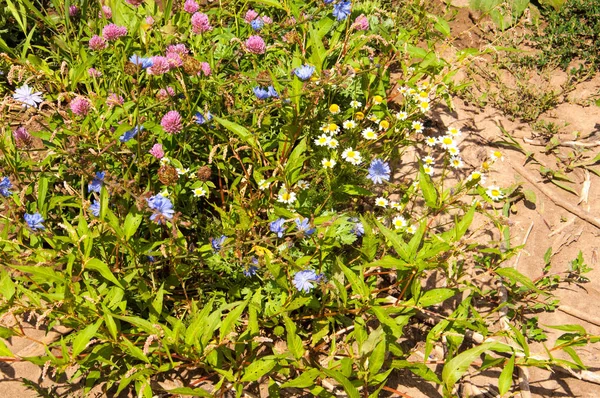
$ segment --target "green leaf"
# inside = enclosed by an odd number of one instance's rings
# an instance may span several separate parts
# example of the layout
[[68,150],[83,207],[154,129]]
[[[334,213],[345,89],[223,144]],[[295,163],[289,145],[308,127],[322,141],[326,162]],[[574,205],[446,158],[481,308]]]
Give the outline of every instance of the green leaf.
[[4,300],[9,300],[13,297],[16,290],[15,285],[9,273],[4,271],[0,271],[0,294]]
[[44,215],[45,215],[42,209],[44,209],[44,206],[46,202],[46,198],[48,190],[48,186],[49,182],[48,178],[44,177],[40,177],[39,181],[38,182],[38,189],[37,200],[38,210]]
[[263,376],[269,372],[277,365],[277,360],[273,357],[265,357],[256,360],[246,367],[241,382],[250,382],[259,380]]
[[519,283],[524,286],[539,293],[544,293],[540,290],[539,290],[531,280],[531,279],[521,273],[515,269],[510,267],[504,268],[498,268],[496,271],[497,274],[508,279],[514,283]]
[[255,149],[259,149],[259,146],[255,136],[249,131],[244,127],[243,127],[238,124],[216,116],[213,116],[214,120],[230,131],[237,135],[240,139]]
[[386,342],[385,338],[377,344],[371,354],[369,358],[369,364],[368,366],[371,377],[377,374],[383,365],[385,359],[386,349]]
[[410,263],[410,258],[408,245],[403,241],[401,236],[400,236],[395,232],[389,229],[382,224],[377,220],[373,220],[379,229],[382,233],[392,245],[392,246],[403,260]]
[[433,382],[437,384],[441,384],[442,382],[438,377],[426,364],[422,363],[413,363],[406,360],[393,360],[391,366],[395,369],[407,369],[411,371],[411,372],[427,381]]
[[308,388],[314,385],[315,380],[320,374],[320,370],[312,368],[307,371],[302,371],[300,375],[296,378],[292,380],[288,381],[284,383],[279,387],[283,388]]
[[378,260],[372,262],[367,265],[370,267],[378,267],[396,269],[408,269],[409,267],[406,261],[399,259],[394,258],[387,255],[382,258]]
[[289,156],[285,165],[285,171],[287,179],[290,184],[295,184],[299,179],[300,174],[302,170],[304,163],[307,158],[304,154],[307,148],[306,137],[298,142]]
[[359,392],[345,376],[341,373],[337,371],[324,368],[320,371],[325,374],[325,375],[334,379],[340,383],[350,398],[360,398]]
[[461,353],[447,362],[444,366],[442,373],[442,379],[447,391],[451,391],[456,383],[479,356],[486,351],[491,350],[497,347],[499,343],[493,342],[488,342],[476,347],[472,348]]
[[333,188],[334,192],[339,192],[354,196],[373,196],[372,192],[366,189],[356,185],[355,185],[346,184],[341,186]]
[[95,336],[96,332],[103,321],[101,318],[96,323],[88,325],[86,328],[79,332],[77,334],[73,341],[72,354],[73,358],[75,358],[84,350],[91,339]]
[[304,354],[305,350],[303,346],[303,342],[301,338],[296,334],[296,325],[287,315],[283,315],[283,319],[286,327],[287,333],[287,341],[288,349],[296,359],[300,359]]
[[22,272],[32,274],[36,280],[45,283],[53,282],[58,283],[65,283],[65,279],[58,273],[49,267],[43,266],[11,266],[11,267]]
[[165,390],[169,393],[172,394],[186,395],[188,396],[205,397],[213,397],[214,395],[201,388],[197,388],[195,389],[187,387],[180,387],[178,388],[173,389],[169,390]]
[[512,378],[514,369],[515,361],[515,355],[513,354],[506,364],[502,371],[498,380],[498,386],[499,392],[501,396],[506,394],[510,388],[512,384]]
[[123,285],[118,281],[110,269],[107,264],[96,258],[92,258],[86,263],[84,268],[88,270],[96,271],[103,277],[109,281],[120,287],[124,289]]
[[224,338],[227,337],[234,327],[236,322],[240,320],[242,313],[246,307],[249,301],[249,299],[243,302],[242,302],[234,309],[230,311],[224,320],[221,326],[220,331],[220,339],[222,342]]
[[127,215],[124,224],[124,229],[125,239],[128,240],[134,235],[141,223],[143,219],[143,215],[138,213],[134,213],[132,209]]
[[419,180],[419,185],[426,203],[430,208],[435,209],[438,207],[437,200],[438,202],[438,194],[436,189],[429,175],[427,175],[424,171],[422,164],[419,164],[419,171],[420,175]]
[[456,294],[456,290],[445,288],[437,288],[439,289],[434,289],[426,291],[418,300],[417,305],[421,307],[427,307],[433,305],[438,304],[452,297]]
[[119,331],[119,329],[112,315],[104,305],[103,307],[104,311],[103,315],[104,323],[113,339],[115,339],[116,341]]
[[563,325],[543,325],[545,326],[554,329],[569,332],[573,332],[583,336],[588,334],[587,333],[584,327],[580,325],[574,324],[567,324]]
[[355,272],[344,265],[339,257],[337,257],[337,264],[343,272],[351,286],[352,290],[355,294],[358,294],[361,298],[366,299],[370,297],[370,293],[369,289],[364,282],[363,278],[356,275]]
[[14,357],[14,356],[10,349],[8,348],[3,340],[0,340],[0,357]]

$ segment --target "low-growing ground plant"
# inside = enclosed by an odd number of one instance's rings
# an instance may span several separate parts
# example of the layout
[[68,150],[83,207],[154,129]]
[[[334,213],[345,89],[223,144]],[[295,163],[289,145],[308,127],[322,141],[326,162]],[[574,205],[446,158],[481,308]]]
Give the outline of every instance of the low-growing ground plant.
[[[25,39],[2,55],[2,123],[0,259],[1,337],[24,336],[23,321],[50,329],[59,325],[71,330],[39,357],[20,358],[42,366],[45,373],[81,381],[85,394],[97,385],[110,397],[133,388],[138,396],[151,397],[160,392],[199,396],[236,396],[264,385],[271,396],[307,393],[329,397],[343,390],[351,398],[398,391],[388,384],[391,373],[403,368],[442,387],[446,396],[456,395],[459,382],[471,364],[485,353],[480,369],[503,368],[497,387],[501,395],[511,390],[513,369],[523,366],[585,368],[574,348],[597,340],[579,326],[556,326],[566,332],[547,353],[564,351],[572,360],[530,353],[528,341],[541,339],[534,312],[555,306],[546,277],[538,284],[503,263],[519,249],[511,244],[505,198],[520,196],[519,187],[501,187],[486,179],[490,169],[503,161],[503,153],[495,150],[475,169],[468,169],[460,157],[464,133],[458,123],[441,127],[432,122],[439,103],[450,104],[454,67],[435,54],[434,43],[449,36],[448,23],[409,0],[388,4],[377,2],[269,0],[208,4],[127,0],[33,3],[28,0],[7,0],[13,17],[19,20]],[[176,377],[184,368],[196,372],[179,388],[167,388],[155,382]],[[404,341],[407,328],[419,322],[428,326],[425,341]],[[443,345],[443,369],[437,373],[428,367],[430,354]],[[45,46],[27,40],[40,25],[45,28]],[[423,359],[411,358],[419,343],[424,343]],[[2,341],[2,355],[13,356]],[[576,266],[572,273],[584,273],[588,268]]]

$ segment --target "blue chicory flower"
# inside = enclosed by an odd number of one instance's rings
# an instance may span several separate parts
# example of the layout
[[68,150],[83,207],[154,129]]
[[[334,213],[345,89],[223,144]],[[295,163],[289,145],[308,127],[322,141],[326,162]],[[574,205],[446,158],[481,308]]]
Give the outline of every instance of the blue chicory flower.
[[264,100],[269,98],[270,97],[269,92],[265,89],[258,86],[253,88],[253,91],[256,96],[259,100]]
[[152,58],[145,58],[134,54],[129,59],[130,62],[134,64],[139,65],[144,69],[151,67],[153,64]]
[[333,15],[338,21],[342,21],[346,19],[351,13],[351,2],[346,0],[347,1],[341,1],[335,4],[334,5]]
[[93,202],[88,209],[95,217],[98,217],[100,213],[100,203],[98,200],[94,200]]
[[219,252],[222,248],[222,246],[224,242],[227,238],[225,235],[222,235],[221,237],[214,239],[211,238],[211,243],[212,247],[215,252]]
[[119,140],[123,143],[124,143],[130,140],[136,136],[139,132],[144,130],[144,126],[137,126],[130,130],[129,130],[119,137]]
[[37,212],[33,214],[24,214],[24,219],[30,228],[35,231],[36,230],[45,230],[45,226],[42,224],[45,220],[44,219],[39,212]]
[[283,237],[286,227],[285,229],[284,223],[287,221],[283,218],[280,218],[270,223],[270,230],[275,233],[276,233],[279,238]]
[[308,293],[314,288],[314,284],[320,282],[323,278],[323,274],[318,275],[312,270],[305,270],[297,272],[294,276],[293,281],[294,285],[298,291],[302,291]]
[[358,218],[350,218],[347,220],[354,223],[353,229],[352,227],[351,232],[358,237],[359,237],[363,236],[365,232],[364,229],[362,222],[361,221],[360,223]]
[[0,182],[0,195],[6,197],[8,197],[13,193],[9,190],[13,187],[8,177],[4,177]]
[[255,18],[251,23],[251,27],[252,27],[254,31],[258,31],[263,28],[264,24],[264,21],[260,18]]
[[105,171],[95,172],[95,178],[88,185],[88,192],[93,192],[100,193],[101,191],[101,187],[102,187],[105,176]]
[[315,231],[317,229],[313,228],[310,228],[309,220],[307,219],[300,220],[300,218],[296,218],[294,221],[296,225],[298,231],[304,233],[304,235],[308,236],[312,235]]
[[174,211],[172,202],[168,198],[161,195],[157,195],[150,197],[147,201],[149,208],[155,212],[149,219],[161,225],[166,219],[172,219],[174,215]]
[[315,67],[310,65],[303,65],[303,66],[295,68],[294,73],[300,80],[305,81],[311,78],[311,77],[315,70]]
[[279,98],[279,96],[277,92],[273,86],[268,86],[267,90],[270,97],[277,98]]
[[156,261],[155,257],[151,255],[147,255],[146,258],[146,260],[150,263],[154,263]]
[[247,268],[243,270],[243,274],[247,277],[251,277],[255,275],[258,269],[258,267],[256,266],[258,263],[258,259],[257,261],[256,257],[252,257],[251,262],[252,260],[253,265],[251,265]]
[[390,176],[391,171],[388,163],[383,161],[379,159],[374,159],[371,163],[368,170],[368,174],[367,178],[368,178],[375,184],[381,184],[384,180],[389,182]]
[[332,3],[333,3],[334,0],[324,0],[324,4],[328,5]]

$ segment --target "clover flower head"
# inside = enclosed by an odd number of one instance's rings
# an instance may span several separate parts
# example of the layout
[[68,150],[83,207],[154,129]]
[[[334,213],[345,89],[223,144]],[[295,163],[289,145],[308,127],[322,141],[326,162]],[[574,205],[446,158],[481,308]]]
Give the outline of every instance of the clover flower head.
[[388,163],[383,161],[379,159],[374,159],[371,163],[369,168],[367,177],[375,184],[380,184],[384,181],[389,181],[390,177],[390,173],[391,171]]
[[37,107],[39,103],[43,102],[42,92],[34,92],[32,87],[28,86],[28,84],[24,84],[24,85],[16,89],[14,95],[13,93],[13,98],[17,101],[23,103],[23,107],[27,108],[32,107]]
[[201,72],[205,76],[210,76],[212,72],[210,65],[208,62],[201,62],[200,65],[200,70],[198,73],[199,76]]
[[188,13],[193,14],[198,11],[200,7],[198,3],[197,3],[193,0],[186,0],[184,4],[184,11]]
[[213,29],[210,24],[208,16],[205,13],[195,12],[191,18],[192,30],[194,34],[199,34],[210,31]]
[[105,39],[102,37],[97,35],[93,35],[88,42],[89,48],[95,51],[99,51],[104,49],[107,47],[107,43]]
[[89,111],[91,107],[90,101],[87,98],[79,96],[74,99],[70,102],[70,108],[73,113],[80,116],[86,116]]
[[112,18],[112,10],[109,6],[103,5],[105,6],[102,6],[100,11],[99,12],[99,18],[104,18],[108,19]]
[[37,212],[33,214],[24,214],[24,219],[27,224],[33,231],[40,230],[45,230],[45,226],[43,225],[44,219],[39,212]]
[[79,8],[75,5],[71,5],[69,8],[69,16],[72,17],[76,17],[79,13]]
[[255,54],[264,54],[266,51],[266,45],[264,41],[260,36],[256,35],[252,35],[245,41],[245,45],[248,51]]
[[166,132],[171,134],[175,134],[180,132],[183,128],[181,115],[176,111],[170,111],[165,114],[161,120],[161,125]]
[[147,73],[151,75],[161,75],[167,73],[171,68],[171,64],[168,58],[164,56],[155,56],[151,58],[152,65],[147,68]]
[[323,274],[318,275],[312,270],[304,270],[296,273],[293,279],[293,283],[297,290],[301,292],[308,293],[314,288],[315,284],[320,282],[323,278]]
[[367,18],[364,14],[362,14],[356,18],[352,26],[354,29],[358,30],[365,31],[369,30],[369,22]]
[[102,76],[102,73],[96,69],[92,67],[93,68],[89,68],[88,71],[89,76],[94,78],[98,78]]
[[13,187],[8,177],[3,177],[0,181],[0,195],[5,197],[9,197],[13,193],[9,190]]
[[153,25],[155,21],[153,17],[151,16],[147,16],[145,19],[146,24],[151,25]]
[[31,144],[32,140],[31,136],[24,127],[20,126],[13,132],[13,136],[17,145],[27,145]]
[[279,238],[283,237],[283,236],[285,232],[286,228],[284,225],[286,221],[284,218],[279,218],[269,224],[270,230],[272,232],[276,233]]
[[113,41],[127,35],[127,28],[123,26],[120,26],[112,23],[105,26],[102,31],[102,35],[105,39],[109,41]]
[[310,65],[304,65],[294,69],[294,73],[300,80],[305,81],[309,80],[314,72],[315,71],[315,67]]
[[244,19],[247,23],[251,23],[253,21],[258,17],[258,13],[252,9],[249,9],[246,13]]
[[161,159],[164,157],[165,153],[161,144],[159,143],[157,143],[153,145],[153,146],[149,151],[150,154],[157,159]]
[[165,219],[171,220],[174,216],[174,212],[173,205],[170,199],[164,196],[159,194],[151,197],[147,199],[148,206],[153,212],[152,217],[151,215],[150,220],[155,222],[158,224],[163,224],[165,221]]

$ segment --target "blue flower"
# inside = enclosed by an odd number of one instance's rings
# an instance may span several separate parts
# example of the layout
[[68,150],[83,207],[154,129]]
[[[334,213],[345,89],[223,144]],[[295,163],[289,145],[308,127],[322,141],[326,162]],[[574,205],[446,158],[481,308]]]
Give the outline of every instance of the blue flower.
[[306,236],[310,236],[314,233],[316,229],[314,228],[310,228],[309,220],[305,218],[301,222],[300,218],[296,218],[294,221],[299,232],[303,232]]
[[264,21],[260,18],[256,18],[251,22],[251,26],[254,30],[255,31],[259,31],[264,25]]
[[270,223],[270,230],[275,233],[276,233],[279,238],[283,237],[286,227],[285,229],[284,223],[287,221],[283,218],[280,218]]
[[359,237],[363,236],[365,232],[363,224],[361,222],[360,223],[358,218],[350,218],[347,220],[354,223],[353,229],[352,227],[351,232],[355,234],[358,238]]
[[206,123],[211,121],[213,118],[213,117],[211,113],[207,111],[207,112],[204,116],[202,113],[198,112],[196,112],[195,117],[195,122],[200,125],[202,125]]
[[93,202],[88,209],[88,210],[92,212],[92,214],[96,217],[98,217],[100,213],[100,204],[98,200],[94,200]]
[[277,98],[279,98],[279,96],[277,92],[273,86],[268,86],[267,90],[270,97]]
[[254,257],[253,256],[251,260],[253,264],[254,265],[251,265],[247,268],[243,270],[243,274],[247,277],[251,277],[255,275],[258,269],[258,268],[256,265],[258,264],[258,260]]
[[161,195],[155,195],[146,200],[150,208],[155,213],[149,219],[161,225],[166,219],[172,219],[174,215],[174,211],[172,202],[168,198]]
[[150,67],[153,66],[153,62],[151,58],[144,58],[137,55],[132,55],[129,59],[130,62],[134,64],[139,65],[143,68],[145,69]]
[[334,0],[324,0],[324,4],[328,5],[332,3]]
[[311,78],[311,77],[315,70],[315,66],[306,65],[302,66],[294,69],[294,73],[300,80],[305,81]]
[[298,291],[303,291],[308,294],[314,287],[314,283],[320,282],[323,278],[323,274],[318,275],[312,270],[304,270],[296,273],[293,279],[293,283]]
[[96,172],[96,175],[94,179],[88,185],[88,192],[95,192],[100,193],[101,191],[101,187],[102,187],[105,176],[105,171],[100,171],[102,172]]
[[222,248],[222,246],[224,242],[227,238],[224,234],[220,238],[216,238],[216,239],[211,238],[211,243],[212,247],[215,252],[219,252]]
[[33,214],[24,214],[24,219],[30,228],[35,231],[40,229],[45,231],[45,227],[42,223],[45,221],[42,217],[40,213],[37,212]]
[[136,136],[139,132],[144,130],[144,126],[137,126],[130,130],[129,130],[122,135],[119,139],[122,143],[124,143],[130,140]]
[[256,96],[259,100],[264,100],[269,98],[270,97],[269,92],[265,89],[258,86],[253,88],[253,91]]
[[10,196],[13,193],[9,190],[13,187],[8,177],[4,177],[0,182],[0,195],[6,197]]
[[346,0],[347,1],[341,1],[335,4],[334,5],[333,15],[338,21],[342,21],[346,19],[351,13],[351,2]]
[[374,159],[371,163],[368,172],[368,177],[373,183],[377,184],[381,184],[384,180],[389,182],[390,176],[391,171],[388,163],[384,162],[379,159]]
[[147,255],[146,258],[146,260],[150,263],[154,263],[156,261],[155,257],[151,255]]

